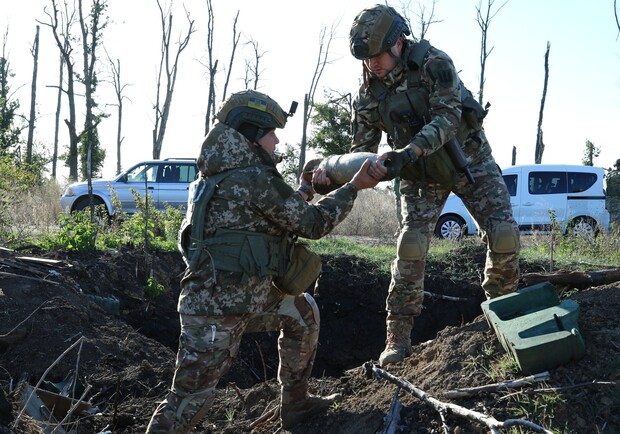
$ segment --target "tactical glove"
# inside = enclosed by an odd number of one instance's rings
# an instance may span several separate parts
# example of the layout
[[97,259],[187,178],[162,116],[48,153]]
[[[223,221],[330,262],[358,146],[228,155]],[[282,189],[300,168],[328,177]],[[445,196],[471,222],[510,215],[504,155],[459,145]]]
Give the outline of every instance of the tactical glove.
[[391,180],[399,176],[401,172],[407,165],[415,162],[418,158],[414,150],[409,147],[386,153],[387,158],[384,161],[384,166],[389,170],[383,180]]

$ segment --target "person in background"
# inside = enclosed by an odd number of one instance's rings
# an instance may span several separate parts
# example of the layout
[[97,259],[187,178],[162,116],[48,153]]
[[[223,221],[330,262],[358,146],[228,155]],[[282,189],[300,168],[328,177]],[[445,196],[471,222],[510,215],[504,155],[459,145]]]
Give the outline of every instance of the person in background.
[[170,391],[154,412],[147,429],[148,433],[187,433],[205,417],[213,401],[218,380],[226,373],[238,351],[243,333],[279,330],[278,346],[279,356],[278,380],[281,386],[281,403],[271,414],[274,420],[280,420],[283,428],[289,428],[310,415],[327,408],[339,398],[338,394],[323,397],[309,394],[308,384],[317,348],[320,321],[318,308],[312,296],[305,292],[293,296],[274,284],[285,271],[292,240],[296,236],[317,240],[332,231],[350,212],[359,190],[374,187],[386,169],[374,167],[377,178],[373,178],[368,171],[371,161],[367,161],[351,181],[313,204],[309,202],[315,194],[310,177],[302,176],[297,191],[286,184],[274,164],[274,151],[279,142],[275,129],[284,128],[288,115],[270,96],[251,90],[234,93],[223,105],[216,117],[218,122],[203,141],[198,160],[201,179],[192,184],[186,217],[180,233],[180,247],[188,266],[182,280],[178,308],[180,314],[181,332],[174,376]]
[[389,166],[391,174],[400,178],[402,221],[387,299],[387,330],[386,345],[378,360],[381,366],[401,361],[411,353],[411,334],[414,318],[422,312],[425,262],[433,230],[448,196],[452,191],[461,198],[479,226],[482,239],[487,244],[487,256],[482,286],[488,299],[516,291],[519,277],[519,259],[520,241],[518,227],[513,217],[509,194],[482,127],[486,111],[463,85],[449,56],[424,40],[416,41],[406,37],[411,34],[405,20],[390,6],[378,4],[360,12],[353,21],[349,38],[351,54],[362,62],[363,82],[354,103],[352,152],[377,152],[383,132],[393,150],[379,156],[378,160]]

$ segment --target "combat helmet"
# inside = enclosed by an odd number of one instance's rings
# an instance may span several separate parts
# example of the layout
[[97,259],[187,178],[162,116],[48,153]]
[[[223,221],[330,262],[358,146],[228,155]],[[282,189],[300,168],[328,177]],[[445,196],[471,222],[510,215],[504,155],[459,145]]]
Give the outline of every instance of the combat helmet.
[[250,141],[257,141],[269,131],[278,128],[284,128],[288,117],[293,113],[286,113],[277,102],[265,94],[252,90],[245,90],[231,95],[223,104],[216,117],[219,121],[240,132],[246,136]]
[[372,7],[362,10],[355,18],[352,25],[349,36],[350,50],[354,57],[360,60],[368,59],[389,50],[402,35],[410,35],[411,33],[409,28],[403,17],[397,13],[395,9],[386,5],[378,4]]

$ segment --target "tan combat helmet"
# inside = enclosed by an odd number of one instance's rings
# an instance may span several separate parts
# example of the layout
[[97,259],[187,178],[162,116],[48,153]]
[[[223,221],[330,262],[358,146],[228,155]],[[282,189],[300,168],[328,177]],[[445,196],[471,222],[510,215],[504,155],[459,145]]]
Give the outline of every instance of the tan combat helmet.
[[394,8],[384,5],[378,4],[370,8],[365,9],[358,14],[354,20],[350,32],[349,39],[351,52],[356,59],[363,60],[368,59],[387,51],[394,45],[399,37],[411,34],[410,30],[403,17],[398,14]]
[[246,90],[232,94],[225,102],[216,116],[219,121],[238,131],[242,131],[244,124],[249,124],[254,127],[255,137],[249,138],[252,140],[257,140],[269,131],[278,128],[283,128],[286,124],[287,118],[293,114],[297,105],[295,101],[288,114],[282,109],[278,103],[265,94],[252,90]]

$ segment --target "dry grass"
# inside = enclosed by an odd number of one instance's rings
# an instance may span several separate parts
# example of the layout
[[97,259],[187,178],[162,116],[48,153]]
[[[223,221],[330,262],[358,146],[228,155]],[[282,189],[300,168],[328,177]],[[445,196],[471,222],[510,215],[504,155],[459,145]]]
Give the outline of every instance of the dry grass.
[[14,197],[12,196],[7,202],[5,210],[5,215],[10,219],[10,227],[6,228],[5,235],[14,240],[26,240],[31,238],[36,235],[45,234],[52,232],[57,228],[57,217],[61,211],[59,202],[63,188],[53,180],[48,180],[42,185],[34,187]]
[[399,217],[396,211],[395,196],[393,192],[385,189],[369,189],[360,191],[358,197],[350,214],[333,232],[334,235],[363,236],[378,238],[393,238],[395,233],[399,230]]

